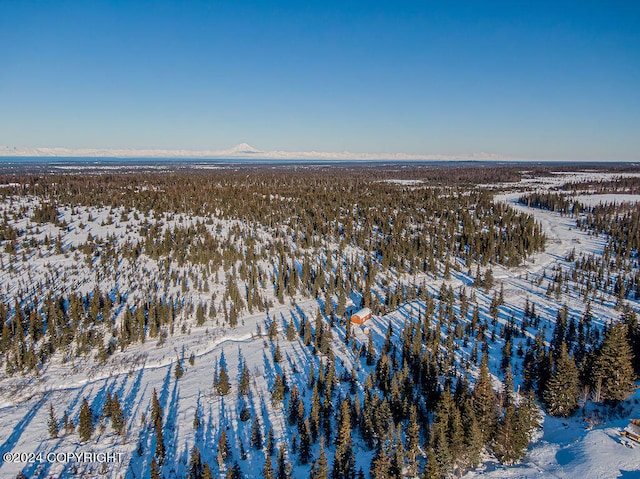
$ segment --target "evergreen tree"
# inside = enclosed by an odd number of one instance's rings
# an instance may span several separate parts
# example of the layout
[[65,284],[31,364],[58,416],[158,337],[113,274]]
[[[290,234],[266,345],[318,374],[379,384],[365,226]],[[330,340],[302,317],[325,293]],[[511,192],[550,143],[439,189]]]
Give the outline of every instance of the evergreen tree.
[[274,445],[275,447],[273,428],[269,427],[267,434],[266,453],[268,456],[272,456],[274,453]]
[[253,448],[257,449],[261,449],[263,444],[262,443],[262,437],[260,423],[259,419],[256,417],[254,417],[251,430],[251,434],[250,443]]
[[431,446],[434,460],[437,465],[437,469],[443,477],[448,475],[453,465],[453,458],[449,447],[449,443],[446,432],[446,422],[443,421],[437,424],[435,422],[431,431]]
[[634,351],[633,364],[636,377],[640,375],[640,324],[634,310],[628,307],[623,311],[623,318],[622,318],[628,329],[628,338],[632,351]]
[[264,466],[262,470],[262,477],[265,479],[275,479],[271,459],[272,458],[268,455],[267,454]]
[[490,268],[486,270],[483,285],[485,289],[487,292],[493,287],[494,279],[493,272],[491,268]]
[[633,354],[627,336],[627,327],[622,323],[615,323],[610,326],[605,334],[602,345],[597,354],[593,373],[595,381],[601,381],[601,399],[613,401],[621,401],[627,398],[635,389],[635,376],[633,368]]
[[397,428],[395,436],[393,442],[393,449],[390,473],[394,477],[402,477],[405,464],[405,460],[404,447],[402,441],[402,434],[401,425],[399,424]]
[[311,437],[314,444],[317,439],[320,427],[321,411],[322,409],[317,384],[318,383],[314,384],[312,399],[311,402],[311,407],[309,415],[309,422]]
[[220,434],[220,436],[217,445],[217,454],[218,458],[219,466],[222,467],[222,463],[226,462],[229,457],[230,457],[231,451],[229,444],[228,438],[225,430],[223,429]]
[[294,340],[296,336],[296,331],[295,326],[293,320],[290,320],[288,324],[286,330],[286,337],[288,341],[294,341]]
[[338,430],[336,438],[336,446],[332,474],[332,479],[348,479],[352,478],[355,471],[355,458],[353,453],[353,449],[351,433],[351,420],[350,416],[351,406],[349,399],[345,399],[340,406],[338,425]]
[[371,333],[368,335],[368,339],[366,351],[366,363],[368,366],[372,366],[375,362],[376,358],[375,348],[374,347],[372,334]]
[[180,379],[182,378],[184,374],[184,370],[182,366],[181,361],[179,357],[177,357],[176,360],[176,365],[174,370],[174,374],[176,379]]
[[164,434],[161,420],[158,420],[154,425],[156,440],[155,456],[161,465],[165,457],[166,451],[164,441]]
[[423,478],[428,479],[441,479],[446,476],[440,470],[437,460],[435,452],[433,448],[429,448],[427,456],[428,456]]
[[243,361],[241,373],[239,383],[239,390],[240,394],[244,396],[248,395],[249,391],[251,376],[246,361]]
[[283,377],[278,373],[276,376],[274,385],[271,392],[271,400],[274,407],[280,405],[284,399],[285,395],[285,386]]
[[275,363],[280,363],[282,360],[282,354],[280,349],[279,342],[276,342],[276,346],[274,350],[273,357]]
[[154,387],[151,408],[151,418],[155,433],[156,441],[155,456],[161,465],[166,453],[164,441],[163,427],[162,425],[163,411],[158,399],[156,390]]
[[201,422],[199,414],[197,407],[194,412],[194,417],[193,421],[192,426],[194,430],[198,430],[200,428],[201,424]]
[[124,413],[123,409],[119,401],[119,398],[116,392],[112,398],[110,410],[111,410],[111,422],[114,433],[118,435],[122,434],[126,424]]
[[198,305],[196,309],[196,323],[198,326],[202,326],[204,324],[205,320],[205,313],[204,308],[202,303],[198,303]]
[[151,421],[154,425],[158,422],[162,422],[163,411],[158,399],[157,392],[154,387],[152,398],[151,409]]
[[324,444],[324,440],[321,438],[320,445],[320,449],[318,459],[316,463],[312,467],[310,475],[310,479],[328,479],[329,475],[329,467],[327,458],[325,452]]
[[194,445],[191,451],[191,455],[188,468],[188,474],[187,479],[203,479],[203,468],[201,456],[199,448]]
[[464,429],[464,452],[462,462],[463,468],[476,467],[480,462],[480,457],[484,446],[483,441],[482,432],[477,422],[472,399],[467,397],[463,403],[461,412],[462,416],[462,421]]
[[93,416],[93,412],[87,401],[86,397],[85,397],[82,404],[79,417],[79,422],[78,431],[81,441],[84,442],[89,441],[94,431]]
[[220,362],[220,371],[217,382],[216,387],[217,392],[222,396],[228,395],[231,389],[229,380],[229,376],[224,363]]
[[57,438],[59,431],[59,424],[52,404],[50,403],[48,426],[49,436],[52,438]]
[[420,428],[417,417],[417,410],[414,404],[410,405],[409,420],[406,433],[406,440],[407,444],[406,449],[406,455],[407,471],[409,475],[413,477],[417,476],[418,470],[418,457],[420,453]]
[[514,438],[515,407],[509,404],[506,408],[504,417],[497,427],[494,449],[494,451],[499,460],[503,463],[509,464],[520,457],[517,450],[516,450]]
[[391,459],[385,441],[380,440],[378,444],[370,465],[370,475],[371,479],[388,479],[391,466]]
[[162,479],[162,474],[155,457],[153,457],[151,462],[150,469],[150,479]]
[[579,384],[578,375],[578,371],[574,362],[568,353],[566,343],[562,343],[559,350],[559,356],[554,369],[543,393],[543,399],[548,413],[554,416],[559,416],[566,417],[572,414],[578,405]]
[[560,353],[561,346],[565,341],[567,330],[569,315],[568,307],[565,303],[562,308],[558,310],[557,314],[556,323],[554,329],[553,336],[550,345],[551,351],[556,358]]
[[300,440],[299,453],[299,459],[301,464],[307,464],[311,459],[311,445],[310,428],[308,419],[306,419],[300,423],[298,428]]
[[514,437],[513,442],[515,451],[519,451],[519,457],[523,456],[529,443],[533,431],[539,427],[539,412],[533,392],[525,392],[519,404],[516,414],[513,431]]
[[278,448],[276,456],[276,479],[289,479],[291,471],[291,466],[286,458],[286,449],[284,446]]
[[495,394],[492,388],[488,364],[488,355],[484,352],[481,362],[479,376],[474,388],[473,394],[474,408],[477,422],[482,435],[483,443],[487,442],[493,434],[497,421],[497,402]]

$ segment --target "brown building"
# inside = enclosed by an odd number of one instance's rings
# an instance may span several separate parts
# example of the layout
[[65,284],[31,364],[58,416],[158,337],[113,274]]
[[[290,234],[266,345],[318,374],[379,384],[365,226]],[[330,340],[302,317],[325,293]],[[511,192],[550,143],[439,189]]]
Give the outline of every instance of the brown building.
[[372,311],[368,308],[364,308],[359,311],[355,313],[351,316],[351,322],[354,324],[361,325],[372,317]]

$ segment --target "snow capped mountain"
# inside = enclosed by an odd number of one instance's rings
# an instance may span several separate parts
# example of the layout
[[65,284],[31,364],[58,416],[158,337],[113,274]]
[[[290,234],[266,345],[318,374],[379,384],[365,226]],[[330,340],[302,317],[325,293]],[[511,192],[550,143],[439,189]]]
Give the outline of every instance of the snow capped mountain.
[[256,149],[246,143],[241,143],[227,150],[230,154],[251,154],[262,153],[262,151]]

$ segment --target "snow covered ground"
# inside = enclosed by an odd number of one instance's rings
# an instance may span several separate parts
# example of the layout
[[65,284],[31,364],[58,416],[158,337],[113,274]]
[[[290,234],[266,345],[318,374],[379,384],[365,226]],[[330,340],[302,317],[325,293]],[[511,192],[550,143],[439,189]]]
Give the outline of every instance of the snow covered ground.
[[[610,420],[591,429],[587,427],[583,417],[579,416],[563,419],[545,416],[542,435],[531,445],[526,457],[520,464],[505,466],[492,462],[486,464],[482,467],[465,475],[465,479],[480,477],[494,479],[516,478],[521,479],[568,478],[583,479],[602,479],[619,478],[628,479],[640,477],[640,444],[628,447],[622,443],[619,433],[628,423],[628,419]],[[632,418],[640,416],[640,391],[628,400],[626,405]]]
[[[241,324],[233,330],[216,325],[211,319],[201,327],[192,326],[187,334],[177,334],[162,344],[153,341],[132,345],[123,352],[117,352],[102,366],[86,358],[74,358],[64,363],[57,354],[37,376],[0,378],[0,477],[12,478],[22,471],[29,477],[147,477],[154,440],[149,418],[152,393],[156,390],[165,414],[168,456],[163,471],[166,477],[185,477],[191,447],[200,446],[204,460],[215,465],[216,453],[207,446],[215,443],[222,429],[228,434],[235,459],[239,459],[238,442],[241,438],[249,457],[240,464],[245,477],[258,477],[265,455],[248,447],[251,423],[237,420],[242,405],[264,417],[263,438],[271,426],[277,445],[287,433],[283,411],[271,404],[270,394],[276,374],[286,373],[291,383],[304,387],[304,379],[311,366],[317,371],[322,359],[312,354],[299,340],[287,341],[282,331],[290,320],[297,324],[306,316],[313,320],[321,302],[299,299],[297,303],[273,307],[269,312],[244,316]],[[581,414],[563,420],[544,416],[544,426],[521,463],[507,468],[489,459],[480,469],[467,473],[466,478],[640,478],[640,444],[633,449],[622,445],[618,433],[628,423],[628,417],[640,417],[640,391],[625,403],[625,418],[603,420],[589,429]],[[522,190],[496,195],[496,200],[508,203],[510,207],[532,214],[542,225],[548,238],[546,250],[528,259],[524,265],[516,268],[494,268],[495,280],[504,285],[506,312],[519,312],[528,298],[551,325],[559,305],[546,295],[543,285],[536,285],[534,280],[564,261],[574,248],[586,254],[600,254],[606,240],[575,229],[575,219],[516,203],[525,188],[563,184],[571,174],[560,179],[553,177],[523,183]],[[95,412],[102,409],[107,393],[117,393],[126,411],[127,429],[125,441],[97,425],[94,437],[87,443],[80,442],[77,432],[51,440],[47,430],[50,404],[59,419],[66,410],[77,423],[81,401],[85,396]],[[135,240],[140,222],[129,219],[130,229],[125,225],[108,225],[108,211],[80,210],[74,214],[68,209],[63,215],[72,227],[65,240],[79,244],[90,234],[103,238],[120,227],[119,241]],[[7,298],[18,285],[42,276],[49,258],[33,258],[34,269],[19,269],[19,274],[0,273],[0,287]],[[373,320],[366,326],[380,344],[389,323],[399,326],[424,304],[416,302]],[[359,359],[334,336],[336,357],[346,371],[354,366],[363,380],[366,375]],[[225,362],[232,384],[232,393],[224,398],[213,393],[213,376],[221,361]],[[252,373],[251,392],[246,398],[237,394],[239,366],[245,359]],[[278,323],[278,343],[286,360],[279,363],[273,362],[273,343],[265,338],[266,327],[272,319]],[[591,304],[598,325],[618,315],[609,301]],[[74,453],[120,453],[114,461],[104,465],[101,461],[79,462]],[[367,472],[373,451],[356,449],[358,466]],[[578,295],[569,295],[567,303],[572,314],[580,315],[585,306]],[[455,288],[471,285],[469,276],[456,271],[449,283]],[[85,292],[92,291],[95,280],[82,269],[78,273]],[[615,201],[625,195],[588,195],[588,201]],[[185,376],[176,380],[174,370],[177,358],[184,358]],[[294,465],[293,477],[307,478],[310,466]],[[443,280],[424,276],[431,292],[435,294]],[[478,299],[485,315],[491,296],[478,291]],[[493,349],[490,365],[497,378],[499,349]],[[59,233],[52,225],[39,234],[54,237]],[[203,425],[196,430],[191,426],[197,410]],[[58,254],[56,266],[75,261]],[[590,419],[598,414],[589,406],[585,413]],[[186,360],[192,353],[196,357],[193,366]],[[355,335],[364,342],[364,333],[358,329]],[[216,468],[216,474],[224,474],[225,468]],[[506,322],[506,314],[501,314],[500,322]]]

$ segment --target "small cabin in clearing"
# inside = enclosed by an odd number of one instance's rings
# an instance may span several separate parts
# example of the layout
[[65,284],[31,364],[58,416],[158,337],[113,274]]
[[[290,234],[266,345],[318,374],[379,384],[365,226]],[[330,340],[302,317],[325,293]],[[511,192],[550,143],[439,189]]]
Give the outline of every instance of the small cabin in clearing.
[[354,324],[361,325],[371,318],[372,316],[372,311],[368,308],[363,308],[351,316],[351,322]]
[[629,425],[620,433],[630,439],[634,440],[636,442],[640,443],[640,420],[635,419],[631,419]]

